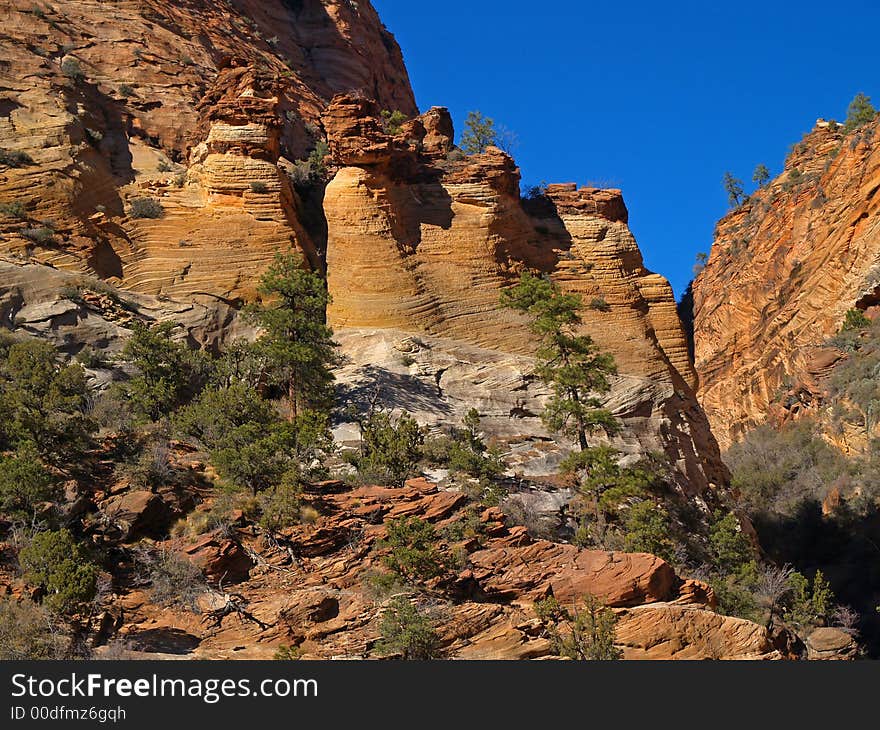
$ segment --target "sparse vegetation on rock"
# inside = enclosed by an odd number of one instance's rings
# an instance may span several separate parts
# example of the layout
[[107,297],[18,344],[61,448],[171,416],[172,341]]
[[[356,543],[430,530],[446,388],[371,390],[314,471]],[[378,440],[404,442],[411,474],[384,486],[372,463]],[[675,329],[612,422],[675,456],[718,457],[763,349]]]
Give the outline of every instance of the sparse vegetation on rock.
[[161,204],[157,199],[148,197],[140,197],[132,200],[129,205],[129,214],[131,218],[138,219],[154,219],[161,218],[164,214],[164,210]]
[[438,658],[438,637],[430,619],[425,615],[406,597],[399,596],[393,598],[383,613],[380,625],[381,640],[376,644],[376,651],[381,655],[397,655],[406,660],[425,660]]
[[615,646],[615,625],[617,620],[613,612],[592,595],[586,595],[580,605],[574,605],[570,609],[563,606],[554,598],[550,597],[535,604],[536,612],[550,638],[556,653],[561,656],[572,660],[589,661],[617,660],[622,658],[622,651]]
[[859,92],[850,103],[847,111],[847,115],[844,125],[844,129],[845,133],[849,133],[874,120],[877,115],[877,111],[872,104],[870,98],[863,93]]

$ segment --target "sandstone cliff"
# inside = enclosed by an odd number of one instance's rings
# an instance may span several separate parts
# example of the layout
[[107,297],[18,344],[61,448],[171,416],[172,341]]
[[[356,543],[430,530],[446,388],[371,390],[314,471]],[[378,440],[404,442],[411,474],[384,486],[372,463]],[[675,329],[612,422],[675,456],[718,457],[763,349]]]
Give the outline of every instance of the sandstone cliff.
[[[645,269],[620,191],[557,185],[523,201],[514,160],[496,148],[468,158],[455,148],[451,118],[442,107],[418,115],[399,49],[366,0],[66,2],[41,4],[16,0],[0,11],[6,33],[0,37],[0,313],[3,326],[52,340],[70,356],[87,346],[113,353],[129,335],[131,320],[178,321],[190,342],[216,350],[231,339],[253,335],[238,314],[275,251],[294,249],[327,278],[333,301],[329,314],[346,360],[337,373],[345,400],[356,402],[381,390],[382,405],[410,412],[431,425],[458,423],[466,410],[477,406],[489,434],[503,441],[508,462],[519,475],[553,475],[564,450],[538,418],[547,391],[532,375],[534,346],[523,318],[499,308],[499,294],[527,268],[543,272],[585,301],[583,330],[614,355],[620,371],[607,403],[626,427],[614,443],[630,462],[659,451],[676,467],[675,487],[700,521],[723,495],[728,475],[694,391],[696,377],[667,280]],[[222,600],[220,578],[237,582],[255,623],[221,622],[209,631],[195,615],[161,610],[122,569],[98,630],[142,654],[184,654],[201,657],[267,656],[281,643],[296,643],[313,657],[370,655],[382,606],[370,597],[368,582],[389,517],[417,515],[443,528],[467,520],[462,493],[420,480],[398,489],[310,485],[304,498],[316,517],[267,540],[243,513],[222,529],[168,534],[176,519],[204,513],[216,495],[205,456],[177,443],[175,458],[197,489],[185,494],[165,484],[146,490],[105,478],[72,495],[88,515],[101,515],[90,534],[130,555],[142,537],[193,561],[213,585],[206,600]],[[442,622],[444,651],[461,659],[545,657],[551,648],[535,622],[533,602],[552,593],[565,601],[593,592],[619,611],[618,643],[628,657],[779,657],[779,652],[763,627],[715,614],[709,586],[679,578],[668,564],[651,555],[591,551],[533,538],[491,508],[478,515],[480,539],[459,541],[468,566],[436,595],[455,600]],[[301,197],[290,173],[326,137],[329,185],[309,202]],[[572,490],[526,487],[544,512],[559,516]],[[382,109],[402,111],[410,119],[393,131],[380,118]],[[22,582],[5,575],[0,592],[20,593]],[[346,441],[348,424],[340,423],[336,438]]]
[[[816,408],[822,394],[821,377],[840,355],[820,346],[839,330],[848,309],[857,308],[871,315],[880,300],[880,150],[874,140],[878,125],[876,121],[846,135],[822,122],[793,149],[780,175],[719,222],[709,262],[693,284],[696,362],[700,380],[699,397],[721,446],[726,447],[768,416],[776,401],[800,413]],[[784,404],[791,385],[800,382],[799,396]]]
[[499,294],[527,268],[548,274],[566,291],[580,294],[585,304],[583,330],[614,355],[620,371],[609,404],[628,427],[618,446],[630,454],[663,451],[680,469],[691,495],[727,481],[724,468],[692,389],[695,378],[668,281],[646,269],[627,223],[628,214],[620,191],[551,184],[543,194],[524,201],[519,196],[519,172],[511,158],[494,147],[475,157],[452,153],[452,125],[445,109],[433,109],[392,136],[381,129],[376,103],[342,95],[334,100],[324,117],[334,161],[341,166],[326,190],[324,205],[328,226],[327,273],[332,302],[328,317],[344,341],[360,342],[360,365],[390,367],[374,345],[378,330],[393,331],[402,343],[406,333],[442,338],[425,346],[425,340],[401,344],[411,365],[396,368],[398,374],[420,376],[442,396],[462,373],[465,357],[457,342],[469,345],[471,369],[508,371],[484,390],[485,378],[471,378],[471,393],[452,394],[452,401],[478,403],[494,431],[511,430],[511,416],[518,432],[546,436],[536,418],[544,392],[528,375],[534,346],[524,318],[499,307]]
[[[0,9],[5,34],[0,39],[0,148],[17,154],[17,163],[0,168],[0,197],[15,213],[0,215],[0,250],[101,277],[146,294],[181,295],[202,292],[230,299],[252,296],[253,278],[279,248],[297,247],[318,267],[316,245],[298,223],[298,200],[280,166],[306,156],[322,135],[317,123],[328,98],[338,91],[358,90],[375,98],[385,107],[413,115],[416,108],[399,48],[368,2],[289,0],[261,2],[161,2],[107,3],[88,0],[42,4],[16,0]],[[131,202],[146,196],[162,204],[160,218],[132,216]]]

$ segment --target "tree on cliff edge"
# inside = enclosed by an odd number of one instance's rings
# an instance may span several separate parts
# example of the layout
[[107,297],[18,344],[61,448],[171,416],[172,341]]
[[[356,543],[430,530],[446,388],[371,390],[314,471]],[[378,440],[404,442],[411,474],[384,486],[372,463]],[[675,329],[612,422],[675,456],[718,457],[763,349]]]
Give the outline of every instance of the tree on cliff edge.
[[877,110],[873,107],[870,97],[860,92],[852,100],[848,108],[847,118],[844,125],[844,131],[848,133],[872,121],[877,115]]
[[547,278],[533,276],[526,271],[515,286],[501,293],[502,306],[530,315],[532,321],[529,328],[542,339],[537,354],[536,374],[552,388],[553,393],[541,417],[549,428],[577,440],[581,450],[588,449],[587,436],[601,430],[610,435],[619,431],[619,425],[609,410],[604,408],[598,395],[610,391],[609,376],[616,374],[616,366],[610,354],[601,352],[590,336],[575,334],[575,328],[582,322],[578,312],[583,307],[580,295],[563,293]]
[[490,146],[497,145],[498,137],[494,120],[488,117],[484,117],[480,111],[473,111],[468,113],[465,123],[466,128],[461,138],[461,148],[467,154],[481,154]]
[[771,178],[768,168],[762,163],[757,165],[753,174],[753,180],[760,188],[764,187]]
[[304,409],[326,410],[332,403],[334,377],[330,370],[337,358],[332,330],[326,325],[326,311],[329,297],[324,281],[319,275],[305,269],[300,256],[279,253],[261,280],[259,291],[264,297],[273,301],[272,305],[252,305],[248,311],[264,331],[255,344],[255,351],[263,360],[273,385],[285,391],[292,421]]
[[738,207],[741,203],[744,197],[744,193],[742,181],[736,178],[729,172],[725,172],[723,180],[723,184],[728,197],[729,204],[733,207]]

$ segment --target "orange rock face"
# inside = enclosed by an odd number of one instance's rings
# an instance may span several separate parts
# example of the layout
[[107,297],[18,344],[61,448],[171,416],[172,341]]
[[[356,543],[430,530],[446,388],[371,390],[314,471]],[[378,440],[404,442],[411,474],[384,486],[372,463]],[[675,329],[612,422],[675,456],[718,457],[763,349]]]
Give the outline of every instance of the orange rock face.
[[620,415],[634,425],[645,448],[666,452],[687,476],[694,492],[727,480],[711,435],[691,389],[696,380],[668,281],[646,269],[627,223],[628,214],[620,191],[552,184],[536,199],[520,199],[519,172],[511,158],[494,147],[476,156],[443,156],[452,131],[444,110],[433,109],[412,126],[435,131],[413,140],[408,129],[392,137],[377,122],[378,107],[366,100],[336,97],[324,117],[334,158],[343,166],[328,186],[323,203],[329,230],[327,257],[328,286],[333,299],[328,316],[335,329],[388,329],[433,335],[495,351],[531,355],[535,346],[524,317],[499,307],[499,294],[527,268],[549,274],[564,291],[580,294],[584,302],[583,330],[614,355],[620,372],[611,400]]
[[839,330],[847,310],[854,308],[870,311],[880,302],[880,150],[872,141],[879,125],[875,122],[848,135],[819,126],[792,151],[781,176],[753,195],[746,203],[719,222],[709,262],[694,283],[696,366],[700,378],[699,399],[723,448],[768,417],[773,403],[791,383],[804,382],[806,391],[817,391],[817,378],[840,356],[819,347]]
[[[71,1],[33,13],[34,3],[16,0],[0,11],[7,34],[0,44],[0,148],[24,154],[28,163],[0,168],[0,197],[27,210],[23,216],[0,216],[0,250],[84,273],[93,273],[138,292],[178,297],[202,291],[231,300],[253,297],[253,280],[277,250],[295,247],[319,268],[314,245],[299,224],[298,204],[282,165],[307,155],[321,133],[316,125],[328,98],[340,90],[360,90],[379,100],[384,107],[411,115],[417,111],[399,48],[367,0],[357,3],[315,0],[226,3],[203,2],[105,3]],[[154,198],[165,211],[159,220],[131,216],[130,202],[140,197]],[[35,240],[22,234],[51,222],[52,235]]]

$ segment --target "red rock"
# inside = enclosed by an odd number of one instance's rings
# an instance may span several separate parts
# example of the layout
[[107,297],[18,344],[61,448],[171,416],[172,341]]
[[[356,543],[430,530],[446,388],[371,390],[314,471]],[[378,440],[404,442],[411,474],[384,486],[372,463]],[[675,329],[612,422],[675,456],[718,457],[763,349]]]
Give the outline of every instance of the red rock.
[[203,572],[210,579],[216,582],[222,580],[228,584],[236,583],[246,580],[253,565],[252,561],[239,543],[233,540],[222,538],[218,538],[210,534],[202,537],[194,544],[185,548],[185,552],[189,557]]
[[[700,377],[699,399],[723,448],[728,447],[761,422],[784,415],[773,408],[776,395],[790,383],[802,386],[807,402],[787,417],[811,415],[823,420],[828,418],[821,407],[822,384],[840,355],[824,348],[825,341],[838,332],[849,309],[869,309],[880,301],[875,264],[880,248],[877,230],[880,213],[876,204],[876,193],[880,180],[880,147],[863,141],[877,136],[880,125],[876,120],[848,135],[819,124],[792,150],[779,177],[754,193],[744,204],[719,221],[709,261],[693,284],[696,366]],[[827,423],[822,428],[833,439],[833,431]]]
[[586,595],[594,595],[609,606],[626,606],[655,601],[665,601],[675,597],[678,581],[672,568],[662,560],[652,555],[580,550],[574,546],[538,541],[519,547],[489,547],[470,556],[474,577],[487,595],[518,601],[525,600],[535,601],[552,594],[564,605],[579,602]]
[[129,540],[144,536],[162,537],[166,534],[172,514],[162,497],[149,491],[139,490],[124,493],[110,498],[100,505],[103,512],[117,525],[123,530],[124,539]]
[[765,628],[749,621],[691,607],[665,604],[653,604],[631,608],[618,612],[618,621],[615,628],[616,643],[622,647],[625,659],[649,659],[658,660],[681,659],[778,659],[782,657],[775,649]]

